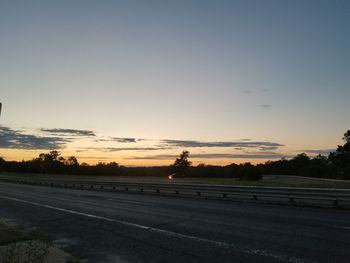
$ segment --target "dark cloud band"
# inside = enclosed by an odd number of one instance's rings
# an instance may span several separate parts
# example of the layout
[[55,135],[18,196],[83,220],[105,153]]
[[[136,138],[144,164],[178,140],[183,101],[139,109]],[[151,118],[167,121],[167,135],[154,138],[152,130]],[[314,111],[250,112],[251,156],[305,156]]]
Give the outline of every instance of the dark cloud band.
[[64,147],[66,143],[70,142],[71,140],[67,138],[53,137],[38,136],[30,134],[26,134],[20,131],[14,130],[10,128],[6,127],[0,126],[0,148],[19,149],[35,150],[38,149],[59,149]]
[[[190,157],[196,159],[225,159],[223,158],[230,159],[279,159],[284,157],[286,158],[291,156],[287,155],[283,155],[277,153],[273,154],[226,154],[215,153],[211,154],[191,154]],[[154,155],[139,157],[130,157],[126,159],[143,160],[169,160],[174,159],[178,157],[178,155],[169,154],[166,154],[162,155]]]
[[161,143],[167,145],[175,147],[186,147],[190,148],[203,147],[220,147],[224,148],[231,147],[252,148],[264,147],[268,147],[271,149],[272,146],[275,150],[275,148],[283,146],[285,146],[281,144],[272,142],[259,142],[249,141],[227,142],[203,142],[192,140],[162,140]]
[[149,151],[162,150],[171,149],[168,147],[99,147],[101,148],[95,147],[92,147],[88,148],[83,148],[83,150],[96,150],[102,152],[112,152],[129,151]]
[[71,135],[78,136],[96,136],[94,132],[89,130],[85,130],[69,129],[46,129],[42,128],[41,131],[47,133],[49,133],[55,135],[68,135],[73,136]]

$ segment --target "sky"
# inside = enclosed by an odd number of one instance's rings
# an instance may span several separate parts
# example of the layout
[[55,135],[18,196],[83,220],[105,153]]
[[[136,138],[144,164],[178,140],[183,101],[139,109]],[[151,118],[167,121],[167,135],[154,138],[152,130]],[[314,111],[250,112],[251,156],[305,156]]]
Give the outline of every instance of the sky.
[[150,0],[102,1],[76,0],[38,1],[0,0],[0,101],[3,105],[0,120],[0,155],[7,160],[27,160],[54,149],[60,151],[64,156],[75,155],[80,162],[94,163],[115,161],[123,165],[166,165],[172,163],[182,150],[189,150],[192,163],[220,164],[250,162],[255,163],[291,157],[303,151],[310,155],[326,154],[342,143],[342,136],[349,129],[350,111],[350,2],[345,0],[248,1],[226,0]]

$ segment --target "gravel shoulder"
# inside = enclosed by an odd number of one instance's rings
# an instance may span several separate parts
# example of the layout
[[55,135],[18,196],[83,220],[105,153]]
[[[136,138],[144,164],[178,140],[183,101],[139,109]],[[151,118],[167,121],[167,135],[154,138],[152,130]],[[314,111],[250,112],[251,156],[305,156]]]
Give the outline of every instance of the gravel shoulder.
[[23,262],[28,263],[58,263],[79,262],[70,255],[63,251],[51,245],[50,243],[37,239],[29,233],[25,233],[21,231],[14,226],[8,225],[0,222],[0,263],[10,263],[15,262],[19,263]]

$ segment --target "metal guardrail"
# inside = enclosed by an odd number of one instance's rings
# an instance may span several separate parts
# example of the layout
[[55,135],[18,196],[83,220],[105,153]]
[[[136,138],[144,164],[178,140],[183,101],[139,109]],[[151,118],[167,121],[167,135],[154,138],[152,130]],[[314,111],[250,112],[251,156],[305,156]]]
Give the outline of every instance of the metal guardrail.
[[258,200],[270,202],[283,201],[288,201],[289,203],[296,204],[301,202],[305,204],[328,205],[346,207],[350,207],[350,190],[345,189],[321,188],[305,188],[283,187],[238,186],[217,185],[193,184],[161,183],[148,183],[105,181],[86,180],[82,181],[62,179],[36,178],[14,177],[15,178],[5,177],[0,177],[1,181],[17,183],[77,189],[137,192],[161,194],[170,194],[178,196],[197,196],[209,198],[234,199]]

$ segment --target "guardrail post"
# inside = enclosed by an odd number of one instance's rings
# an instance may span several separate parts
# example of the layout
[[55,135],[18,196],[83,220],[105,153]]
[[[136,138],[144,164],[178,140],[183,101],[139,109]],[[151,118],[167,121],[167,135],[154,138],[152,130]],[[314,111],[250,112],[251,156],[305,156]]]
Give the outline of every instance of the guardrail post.
[[128,187],[125,187],[125,191],[128,191],[129,190]]
[[90,189],[94,189],[94,186],[92,185],[91,184]]
[[334,194],[333,192],[334,197],[334,201],[333,202],[334,206],[338,206],[339,204],[337,198],[337,189],[334,189]]
[[258,199],[257,195],[253,195],[253,199],[255,200],[259,200]]
[[145,190],[142,188],[140,188],[140,191],[143,192]]
[[337,199],[336,198],[333,202],[334,206],[338,206],[339,204]]
[[160,193],[160,190],[158,189],[155,190],[157,191],[155,192]]
[[111,188],[114,190],[116,190],[116,187],[114,186]]
[[201,196],[201,192],[197,192],[197,195],[200,196]]
[[226,193],[221,194],[223,195],[223,198],[226,198],[227,197]]
[[177,190],[175,190],[175,194],[179,194],[179,191]]

